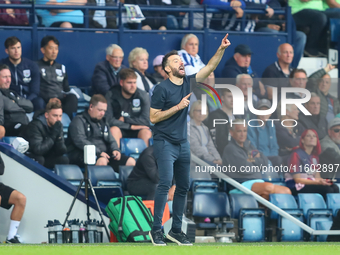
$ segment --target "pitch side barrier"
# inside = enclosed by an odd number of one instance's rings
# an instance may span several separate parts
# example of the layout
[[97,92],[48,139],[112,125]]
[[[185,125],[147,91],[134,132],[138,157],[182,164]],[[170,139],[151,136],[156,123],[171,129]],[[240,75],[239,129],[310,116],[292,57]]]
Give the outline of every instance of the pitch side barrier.
[[[340,235],[340,230],[317,230],[313,229],[304,223],[298,220],[283,210],[269,202],[269,201],[263,198],[254,192],[246,188],[242,185],[233,179],[229,177],[224,173],[215,171],[214,174],[215,175],[246,194],[252,195],[256,200],[270,209],[274,211],[283,217],[291,221],[300,227],[311,235]],[[201,166],[210,166],[210,165],[196,156],[192,154],[191,155],[191,160]]]

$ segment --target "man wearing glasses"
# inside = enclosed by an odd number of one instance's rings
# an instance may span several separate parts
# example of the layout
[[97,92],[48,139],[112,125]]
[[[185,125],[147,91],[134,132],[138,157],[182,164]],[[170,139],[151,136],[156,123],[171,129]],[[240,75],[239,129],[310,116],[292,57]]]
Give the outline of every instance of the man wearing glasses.
[[121,47],[116,44],[110,44],[106,49],[106,60],[98,63],[95,68],[92,78],[92,88],[94,94],[101,94],[105,96],[112,86],[119,85],[119,72],[123,69],[128,67],[122,65],[123,57],[124,57],[124,53]]
[[[307,82],[308,80],[306,71],[303,69],[295,69],[290,73],[289,78],[290,86],[294,88],[301,88],[305,89],[307,84]],[[306,95],[302,93],[287,93],[287,98],[291,98],[296,99],[304,98]]]

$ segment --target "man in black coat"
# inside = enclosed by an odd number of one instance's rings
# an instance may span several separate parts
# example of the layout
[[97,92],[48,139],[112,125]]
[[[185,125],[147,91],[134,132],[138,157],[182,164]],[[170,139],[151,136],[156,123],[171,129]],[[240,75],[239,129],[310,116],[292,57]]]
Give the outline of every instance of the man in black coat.
[[106,48],[106,60],[98,63],[95,68],[92,78],[92,89],[94,94],[102,94],[104,97],[108,91],[114,86],[119,86],[119,72],[123,69],[128,67],[121,65],[124,57],[124,53],[121,47],[116,44],[112,44]]
[[38,114],[28,126],[23,135],[24,139],[29,142],[29,151],[27,152],[27,156],[31,157],[47,168],[53,169],[56,164],[68,164],[69,162],[68,157],[64,155],[67,151],[63,135],[63,126],[61,122],[62,116],[62,105],[60,100],[56,98],[52,99],[51,98],[46,106],[46,110],[40,114]]

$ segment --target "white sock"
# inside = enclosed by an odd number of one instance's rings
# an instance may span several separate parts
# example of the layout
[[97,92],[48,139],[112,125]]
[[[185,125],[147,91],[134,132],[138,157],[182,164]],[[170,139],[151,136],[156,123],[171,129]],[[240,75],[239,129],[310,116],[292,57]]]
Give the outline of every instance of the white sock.
[[17,230],[20,224],[20,221],[11,220],[10,227],[7,238],[8,238],[8,240],[12,239],[17,234]]

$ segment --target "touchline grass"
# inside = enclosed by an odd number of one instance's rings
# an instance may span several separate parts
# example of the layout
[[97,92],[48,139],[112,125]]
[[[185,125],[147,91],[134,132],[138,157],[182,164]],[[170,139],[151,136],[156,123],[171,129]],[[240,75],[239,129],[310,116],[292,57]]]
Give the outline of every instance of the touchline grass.
[[194,246],[188,247],[171,244],[165,247],[155,247],[150,244],[135,244],[131,243],[117,244],[79,244],[48,245],[44,244],[38,245],[10,245],[6,244],[0,245],[0,254],[19,255],[35,255],[39,254],[54,255],[62,255],[66,254],[75,255],[102,255],[106,254],[115,255],[145,255],[143,254],[152,255],[221,255],[225,254],[240,255],[267,255],[279,255],[284,254],[295,255],[313,255],[340,254],[340,243],[315,243],[243,243],[223,244],[219,243],[207,244],[195,244]]

